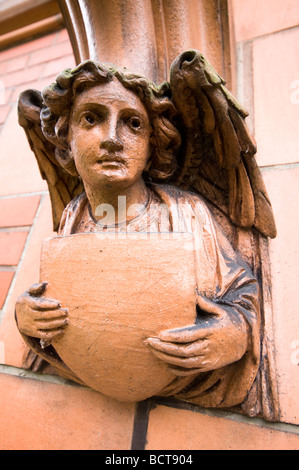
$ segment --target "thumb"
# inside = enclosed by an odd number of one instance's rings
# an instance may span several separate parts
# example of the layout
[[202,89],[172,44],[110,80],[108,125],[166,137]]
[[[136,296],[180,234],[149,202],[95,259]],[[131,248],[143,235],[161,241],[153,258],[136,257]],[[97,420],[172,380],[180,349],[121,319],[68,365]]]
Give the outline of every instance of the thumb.
[[28,293],[33,296],[38,296],[42,295],[45,291],[46,287],[48,283],[46,282],[42,283],[38,283],[33,285],[28,289]]
[[212,315],[221,316],[223,312],[222,307],[218,304],[216,302],[212,301],[205,297],[200,294],[197,294],[197,305],[199,308],[201,310]]

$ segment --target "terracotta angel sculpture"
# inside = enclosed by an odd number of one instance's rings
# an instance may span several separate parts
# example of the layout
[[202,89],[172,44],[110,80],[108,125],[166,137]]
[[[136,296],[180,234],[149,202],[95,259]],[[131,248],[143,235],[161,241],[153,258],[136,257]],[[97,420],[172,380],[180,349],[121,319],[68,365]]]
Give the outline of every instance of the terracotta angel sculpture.
[[[144,77],[91,61],[86,61],[72,70],[68,69],[58,75],[56,82],[41,93],[32,90],[22,94],[19,101],[19,116],[37,160],[43,178],[47,180],[52,201],[54,228],[61,236],[98,230],[101,220],[96,212],[99,205],[108,203],[114,207],[118,220],[105,223],[104,230],[121,230],[129,225],[135,232],[168,231],[182,228],[187,217],[195,221],[194,227],[198,260],[197,279],[197,314],[195,323],[182,328],[160,332],[156,338],[148,338],[148,346],[157,359],[167,364],[173,375],[173,381],[160,394],[164,396],[172,396],[210,407],[226,407],[239,406],[248,414],[264,414],[271,418],[271,411],[264,412],[263,400],[270,404],[271,386],[266,362],[267,346],[264,335],[263,282],[257,275],[263,262],[259,242],[275,235],[276,231],[271,206],[255,159],[256,147],[245,125],[246,113],[225,87],[224,82],[200,53],[192,50],[181,54],[172,65],[169,83],[156,86]],[[46,297],[46,284],[36,284],[18,299],[15,316],[19,329],[29,347],[40,357],[55,367],[64,376],[81,382],[63,363],[51,343],[58,336],[63,335],[68,327],[68,306]],[[142,209],[129,217],[117,208],[118,195],[125,196],[127,207],[137,203]],[[152,208],[168,205],[170,217],[162,220]]]

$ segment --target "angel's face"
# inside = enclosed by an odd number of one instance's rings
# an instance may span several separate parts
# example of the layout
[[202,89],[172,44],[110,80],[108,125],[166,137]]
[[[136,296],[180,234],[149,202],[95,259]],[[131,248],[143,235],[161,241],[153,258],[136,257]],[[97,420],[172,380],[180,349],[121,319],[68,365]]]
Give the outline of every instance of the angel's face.
[[77,96],[74,103],[70,119],[69,136],[70,146],[77,170],[84,183],[92,186],[99,187],[99,185],[114,186],[118,184],[131,185],[139,181],[146,166],[149,156],[149,143],[151,128],[147,112],[139,98],[132,92],[126,89],[116,78],[112,81],[86,90]]

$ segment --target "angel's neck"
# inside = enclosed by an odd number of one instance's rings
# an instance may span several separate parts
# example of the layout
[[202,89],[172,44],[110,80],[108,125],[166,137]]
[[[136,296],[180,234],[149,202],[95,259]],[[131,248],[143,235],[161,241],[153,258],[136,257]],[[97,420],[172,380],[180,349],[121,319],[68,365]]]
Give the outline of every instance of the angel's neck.
[[127,222],[135,217],[141,209],[141,208],[146,206],[149,198],[149,192],[143,180],[142,180],[133,186],[114,188],[101,188],[101,190],[85,185],[86,194],[91,208],[92,214],[95,220],[101,222],[103,219],[107,225],[119,224],[120,223]]

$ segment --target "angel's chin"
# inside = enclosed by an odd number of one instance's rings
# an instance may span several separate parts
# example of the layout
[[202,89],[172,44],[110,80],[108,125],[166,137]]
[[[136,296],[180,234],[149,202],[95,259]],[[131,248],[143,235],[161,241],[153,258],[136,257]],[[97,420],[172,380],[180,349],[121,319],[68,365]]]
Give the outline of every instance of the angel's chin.
[[81,177],[85,186],[89,186],[95,188],[109,188],[113,192],[117,192],[125,188],[133,186],[140,181],[140,177],[142,177],[142,173],[134,168],[133,169],[121,164],[117,165],[106,165],[98,164],[90,168],[86,171],[81,173]]
[[98,176],[100,178],[115,178],[117,179],[121,177],[126,177],[126,171],[123,165],[119,163],[115,162],[105,162],[104,164],[102,163],[96,165],[93,169],[94,174]]
[[[131,184],[133,179],[124,168],[118,167],[110,167],[102,167],[97,169],[97,171],[94,171],[90,183],[96,183],[98,187],[102,187],[108,185],[111,189],[115,188],[116,191],[120,184],[122,185],[124,184],[126,185]],[[84,182],[88,184],[88,180]]]

